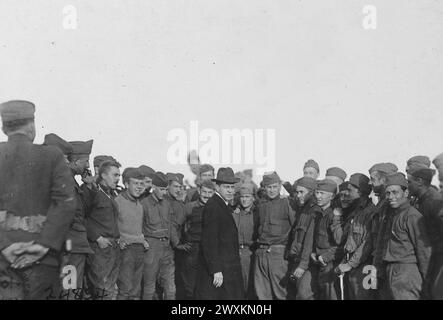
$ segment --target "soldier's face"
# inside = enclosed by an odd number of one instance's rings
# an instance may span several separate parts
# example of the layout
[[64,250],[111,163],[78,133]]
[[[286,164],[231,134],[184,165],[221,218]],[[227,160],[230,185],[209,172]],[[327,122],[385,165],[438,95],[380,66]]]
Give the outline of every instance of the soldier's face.
[[361,197],[360,196],[359,189],[354,186],[350,184],[348,185],[347,202],[350,203]]
[[144,190],[145,190],[152,187],[152,179],[149,177],[145,177],[143,180],[144,186]]
[[90,166],[89,161],[89,157],[79,157],[75,162],[76,170],[79,174],[83,173],[87,168],[88,170]]
[[171,181],[169,185],[168,190],[170,194],[173,198],[178,199],[180,198],[181,190],[181,184],[176,181]]
[[219,193],[226,201],[230,201],[233,200],[234,196],[235,189],[234,184],[219,184],[221,185],[216,185],[216,188]]
[[386,198],[388,201],[390,206],[395,209],[399,207],[403,204],[408,201],[408,190],[404,190],[398,185],[391,185],[393,186],[388,186],[385,191]]
[[308,189],[302,186],[297,186],[296,189],[296,199],[299,205],[302,206],[306,203],[307,200],[311,193],[310,192]]
[[153,186],[153,191],[158,200],[163,200],[164,197],[167,192],[167,187],[163,187]]
[[280,194],[281,190],[281,183],[272,183],[274,184],[267,185],[265,188],[267,195],[270,199],[274,199],[275,198]]
[[125,184],[125,186],[129,193],[132,197],[137,198],[143,193],[144,189],[144,185],[143,180],[140,179],[130,178],[128,183],[127,181]]
[[200,175],[200,177],[201,181],[205,181],[210,180],[214,178],[214,174],[213,171],[209,171],[205,172],[202,172]]
[[340,191],[340,200],[342,208],[348,208],[350,205],[351,204],[349,199],[349,190],[347,189]]
[[374,193],[376,194],[380,194],[382,192],[385,181],[385,180],[379,173],[375,171],[370,173],[370,185],[372,185]]
[[240,201],[243,208],[248,208],[253,204],[254,198],[253,196],[249,194],[245,194],[240,197]]
[[116,189],[118,183],[120,179],[120,172],[119,168],[115,167],[110,167],[108,171],[103,173],[102,174],[102,179],[106,186],[107,186],[112,189]]
[[317,180],[319,174],[315,168],[309,167],[307,167],[303,169],[303,173],[304,177],[310,177],[316,180]]
[[213,196],[214,192],[214,190],[203,186],[201,186],[198,190],[200,196],[200,200],[204,203],[205,203]]
[[324,207],[330,204],[334,195],[334,193],[325,191],[317,190],[315,191],[315,195],[317,202],[318,206],[323,207]]
[[410,193],[412,196],[416,196],[418,195],[421,184],[420,185],[420,180],[417,179],[409,174],[408,175],[408,189]]

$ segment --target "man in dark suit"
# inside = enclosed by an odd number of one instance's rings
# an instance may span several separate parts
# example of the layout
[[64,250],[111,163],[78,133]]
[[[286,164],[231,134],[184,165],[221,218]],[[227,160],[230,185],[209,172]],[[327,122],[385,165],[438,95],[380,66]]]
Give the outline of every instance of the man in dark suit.
[[217,178],[212,180],[216,183],[216,191],[213,197],[208,200],[203,210],[203,224],[201,244],[201,251],[202,255],[198,273],[200,276],[196,289],[196,299],[201,300],[225,300],[244,299],[244,291],[239,250],[238,230],[232,214],[232,210],[228,203],[234,198],[234,185],[237,181],[231,168],[220,168],[217,174]]
[[[61,151],[52,146],[39,145],[33,144],[35,133],[34,115],[35,107],[30,101],[8,101],[0,105],[0,111],[2,119],[3,131],[8,137],[8,141],[0,146],[0,281],[8,279],[9,287],[0,286],[0,299],[20,298],[29,299],[46,299],[59,282],[59,254],[75,212],[75,205],[74,184],[68,167]],[[23,286],[24,291],[21,296],[10,296],[13,285]]]

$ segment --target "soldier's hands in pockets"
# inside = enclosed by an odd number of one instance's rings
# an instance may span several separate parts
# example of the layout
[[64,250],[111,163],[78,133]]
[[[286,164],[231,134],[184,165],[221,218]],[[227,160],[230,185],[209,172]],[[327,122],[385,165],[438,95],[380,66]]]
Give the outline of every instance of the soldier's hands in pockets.
[[11,267],[19,269],[27,267],[37,262],[46,255],[49,250],[50,249],[39,244],[32,244],[28,246],[25,246],[15,251],[15,254],[20,255],[11,265]]
[[223,283],[223,276],[222,272],[218,272],[214,274],[214,276],[213,285],[218,288],[219,287],[221,287]]
[[108,247],[108,246],[112,246],[112,242],[108,239],[101,236],[96,240],[98,244],[98,246],[102,249],[104,249]]
[[150,247],[149,243],[145,240],[144,239],[143,245],[145,250],[148,250]]

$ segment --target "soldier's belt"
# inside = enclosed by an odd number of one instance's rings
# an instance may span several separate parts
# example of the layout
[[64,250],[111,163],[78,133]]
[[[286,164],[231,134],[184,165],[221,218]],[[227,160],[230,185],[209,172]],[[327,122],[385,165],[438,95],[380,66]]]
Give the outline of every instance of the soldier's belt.
[[46,220],[46,216],[41,215],[23,216],[25,217],[16,216],[5,211],[0,211],[0,228],[6,231],[13,231],[20,230],[32,233],[39,233],[42,231],[44,223]]

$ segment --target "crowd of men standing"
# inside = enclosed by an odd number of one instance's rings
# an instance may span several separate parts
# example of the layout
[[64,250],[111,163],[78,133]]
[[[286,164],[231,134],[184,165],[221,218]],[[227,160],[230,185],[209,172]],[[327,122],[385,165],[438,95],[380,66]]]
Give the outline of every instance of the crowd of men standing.
[[[308,160],[304,166],[302,177],[293,183],[283,182],[276,172],[265,173],[259,187],[252,180],[251,170],[235,173],[231,168],[219,168],[216,176],[214,167],[208,164],[198,165],[196,188],[186,188],[181,173],[162,173],[144,165],[126,168],[121,172],[121,165],[111,156],[98,156],[93,159],[94,175],[88,170],[93,140],[67,142],[55,134],[46,135],[43,145],[35,145],[34,103],[15,100],[0,104],[3,131],[9,139],[0,145],[0,299],[281,299],[307,300],[312,299],[443,299],[443,197],[441,191],[443,180],[443,153],[432,161],[439,173],[440,189],[430,184],[436,172],[427,156],[414,156],[406,162],[406,175],[399,172],[397,166],[389,162],[372,165],[367,174],[355,173],[348,178],[344,169],[334,167],[327,170],[324,179],[319,180],[320,168],[314,160]],[[282,196],[283,187],[290,196]],[[124,187],[118,185],[121,177]]]

